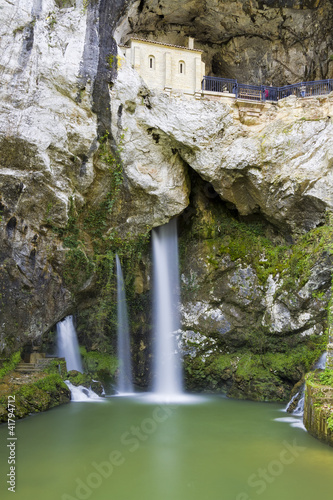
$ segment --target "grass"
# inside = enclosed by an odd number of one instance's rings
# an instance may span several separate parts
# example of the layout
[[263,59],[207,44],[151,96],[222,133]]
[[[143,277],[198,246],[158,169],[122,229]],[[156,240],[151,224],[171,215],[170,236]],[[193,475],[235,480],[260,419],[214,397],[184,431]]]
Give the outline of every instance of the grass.
[[19,350],[18,352],[14,352],[8,360],[9,361],[5,361],[1,369],[0,370],[0,379],[4,378],[9,372],[14,370],[19,362],[21,361],[21,354]]

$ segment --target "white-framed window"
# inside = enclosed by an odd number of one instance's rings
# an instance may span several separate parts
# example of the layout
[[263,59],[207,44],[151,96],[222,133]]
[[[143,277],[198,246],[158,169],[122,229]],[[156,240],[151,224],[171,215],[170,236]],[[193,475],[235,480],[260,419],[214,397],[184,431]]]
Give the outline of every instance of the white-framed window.
[[149,69],[154,70],[155,70],[155,57],[152,55],[151,54],[148,58],[148,65]]
[[178,70],[180,75],[181,74],[185,74],[185,62],[183,61],[179,61]]

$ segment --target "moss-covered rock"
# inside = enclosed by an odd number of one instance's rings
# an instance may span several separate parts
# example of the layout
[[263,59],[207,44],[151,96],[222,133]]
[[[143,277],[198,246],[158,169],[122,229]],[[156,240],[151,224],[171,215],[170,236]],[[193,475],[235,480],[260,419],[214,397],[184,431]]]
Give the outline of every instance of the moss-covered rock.
[[320,440],[333,447],[333,370],[326,369],[324,372],[317,370],[306,375],[305,383],[305,395],[304,418],[304,424],[309,433]]
[[7,409],[8,397],[9,394],[15,398],[15,418],[23,418],[29,414],[47,410],[59,405],[70,401],[70,391],[62,379],[59,374],[47,374],[43,373],[35,374],[27,378],[14,372],[11,377],[7,376],[7,380],[2,380],[0,386],[0,421],[3,422],[7,421],[8,415]]
[[226,206],[202,180],[192,173],[192,189],[191,210],[181,217],[180,247],[182,306],[182,327],[181,342],[185,360],[186,386],[192,390],[222,391],[233,397],[261,400],[287,401],[292,388],[310,368],[325,348],[327,341],[327,309],[331,295],[332,246],[333,228],[328,216],[327,224],[312,230],[295,240],[280,232],[261,217],[243,218]]
[[118,365],[118,360],[116,356],[109,354],[96,351],[88,351],[83,347],[81,347],[80,352],[81,352],[84,374],[79,374],[77,371],[74,377],[70,375],[69,380],[76,385],[80,385],[91,386],[92,389],[100,395],[103,393],[103,387],[108,394],[112,393],[114,390]]
[[260,401],[287,401],[293,387],[319,356],[321,345],[311,350],[304,344],[287,352],[267,352],[263,354],[254,354],[245,350],[226,354],[208,353],[193,357],[185,356],[185,374],[187,388],[194,391],[215,392],[225,393],[230,397]]

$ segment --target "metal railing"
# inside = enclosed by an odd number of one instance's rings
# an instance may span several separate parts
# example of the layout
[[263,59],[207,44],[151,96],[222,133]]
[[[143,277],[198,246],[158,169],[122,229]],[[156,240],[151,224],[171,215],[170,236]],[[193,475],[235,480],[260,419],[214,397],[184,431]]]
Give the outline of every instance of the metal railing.
[[202,84],[202,90],[207,91],[224,93],[222,92],[230,93],[234,94],[237,87],[237,79],[232,79],[216,78],[214,77],[204,76]]
[[307,97],[325,95],[333,91],[333,79],[321,80],[294,84],[281,87],[258,85],[239,84],[236,79],[227,79],[204,76],[202,83],[202,90],[205,91],[234,94],[237,98],[255,101],[276,101],[294,94],[297,97]]
[[282,87],[278,88],[278,99],[284,98],[290,95],[294,95],[297,97],[307,97],[323,95],[330,93],[333,89],[333,80],[321,80],[317,81],[303,82],[297,84],[289,85]]
[[247,99],[252,100],[259,101],[263,100],[263,90],[261,86],[250,85],[242,84],[238,84],[237,93],[237,97],[241,99]]

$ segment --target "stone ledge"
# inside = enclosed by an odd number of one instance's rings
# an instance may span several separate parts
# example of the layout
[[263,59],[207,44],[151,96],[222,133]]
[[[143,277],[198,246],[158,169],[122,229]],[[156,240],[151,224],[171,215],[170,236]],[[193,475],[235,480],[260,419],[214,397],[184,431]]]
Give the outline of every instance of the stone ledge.
[[333,432],[328,428],[327,419],[333,414],[333,387],[321,385],[306,380],[305,385],[305,400],[303,421],[306,428],[309,433],[321,441],[330,445],[333,446]]

